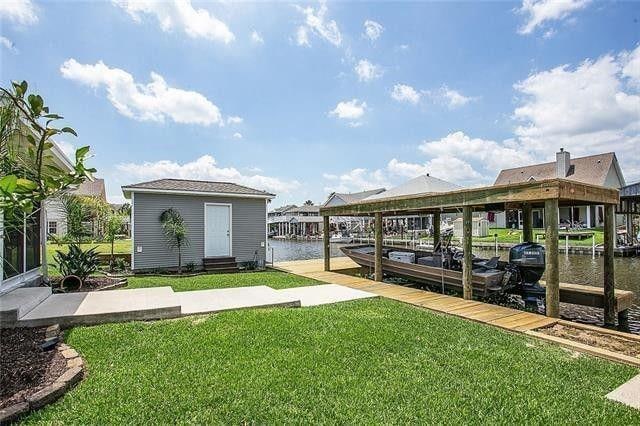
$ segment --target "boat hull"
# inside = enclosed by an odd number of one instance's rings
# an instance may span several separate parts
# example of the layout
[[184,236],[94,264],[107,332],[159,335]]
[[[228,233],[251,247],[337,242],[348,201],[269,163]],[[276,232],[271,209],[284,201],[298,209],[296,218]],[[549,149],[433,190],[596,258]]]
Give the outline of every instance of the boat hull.
[[[383,257],[382,262],[383,272],[389,275],[400,277],[410,280],[421,282],[436,286],[444,284],[445,288],[451,290],[462,291],[462,272],[423,265],[396,261]],[[498,289],[501,285],[504,272],[498,273],[474,273],[472,276],[472,284],[474,293],[485,295]],[[373,254],[364,253],[361,249],[371,246],[357,246],[353,247],[342,247],[341,249],[345,255],[361,266],[373,269],[375,266],[375,259]]]

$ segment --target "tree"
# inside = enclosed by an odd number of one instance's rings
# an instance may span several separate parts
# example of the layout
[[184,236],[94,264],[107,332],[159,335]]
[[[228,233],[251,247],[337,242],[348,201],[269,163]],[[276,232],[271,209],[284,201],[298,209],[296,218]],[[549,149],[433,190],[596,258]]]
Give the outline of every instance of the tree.
[[12,90],[0,87],[0,207],[3,211],[5,219],[19,219],[25,214],[29,215],[48,198],[59,195],[67,189],[83,182],[96,170],[85,167],[84,162],[90,149],[86,145],[76,151],[73,171],[68,172],[48,161],[54,148],[51,138],[57,135],[66,134],[77,136],[75,130],[70,127],[56,128],[51,124],[64,118],[51,112],[41,96],[33,93],[27,96],[28,84],[24,81],[20,83],[12,82]]
[[308,200],[304,202],[304,205],[307,206],[313,206],[314,204],[315,203],[311,200]]
[[61,208],[66,218],[66,237],[71,243],[80,244],[88,238],[91,234],[85,224],[91,220],[91,211],[89,206],[84,202],[83,198],[71,194],[65,193],[60,196]]
[[121,215],[129,217],[131,214],[131,204],[129,203],[123,203],[118,210],[118,214],[119,212]]
[[182,248],[188,245],[189,241],[187,235],[188,230],[183,218],[177,210],[171,208],[162,212],[159,218],[162,225],[163,231],[169,247],[173,249],[177,249],[178,255],[178,274],[182,274]]
[[105,229],[105,236],[106,240],[110,243],[110,258],[109,265],[110,271],[113,271],[114,259],[114,242],[117,235],[121,233],[122,227],[123,227],[124,219],[122,215],[118,213],[111,213],[108,217]]

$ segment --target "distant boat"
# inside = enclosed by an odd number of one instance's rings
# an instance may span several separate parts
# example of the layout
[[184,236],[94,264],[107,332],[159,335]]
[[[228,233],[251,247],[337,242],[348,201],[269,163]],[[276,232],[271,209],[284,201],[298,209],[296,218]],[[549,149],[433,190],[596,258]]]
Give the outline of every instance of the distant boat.
[[330,237],[330,243],[351,243],[353,240],[352,236],[344,235],[341,233],[336,233]]

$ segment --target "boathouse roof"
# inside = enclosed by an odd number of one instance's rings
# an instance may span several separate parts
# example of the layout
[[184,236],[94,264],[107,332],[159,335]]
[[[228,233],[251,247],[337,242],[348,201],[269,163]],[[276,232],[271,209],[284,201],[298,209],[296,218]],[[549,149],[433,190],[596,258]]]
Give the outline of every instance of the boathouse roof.
[[365,198],[364,200],[375,200],[402,196],[415,194],[438,193],[457,190],[462,188],[462,187],[453,183],[425,174],[414,178],[400,185],[383,192],[371,195]]
[[339,193],[335,192],[329,195],[323,206],[336,205],[348,204],[360,201],[372,195],[381,193],[385,191],[385,188],[378,188],[376,189],[363,191],[359,192],[349,193]]

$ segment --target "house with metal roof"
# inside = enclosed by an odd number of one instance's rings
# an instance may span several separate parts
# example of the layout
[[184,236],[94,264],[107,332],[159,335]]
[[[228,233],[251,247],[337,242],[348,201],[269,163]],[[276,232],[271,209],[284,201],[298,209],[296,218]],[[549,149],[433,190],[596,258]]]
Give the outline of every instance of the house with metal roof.
[[[625,181],[616,156],[613,152],[575,158],[571,157],[569,152],[561,148],[556,154],[556,161],[502,170],[495,180],[494,185],[506,185],[560,178],[603,187],[619,189],[625,186]],[[593,205],[589,206],[564,206],[559,209],[560,227],[574,227],[578,226],[587,228],[600,227],[604,225],[604,205]],[[521,228],[522,218],[521,212],[515,210],[507,213],[504,226]],[[543,227],[543,212],[539,210],[533,210],[533,227]]]
[[267,208],[269,201],[276,196],[271,193],[228,182],[219,182],[173,179],[161,179],[152,181],[122,186],[123,195],[131,201],[132,270],[137,271],[160,269],[175,269],[178,265],[177,253],[168,246],[160,220],[161,213],[171,208],[181,215],[186,224],[188,244],[182,250],[182,265],[194,264],[196,268],[219,272],[236,270],[243,262],[257,262],[260,266],[265,264],[267,245]]

